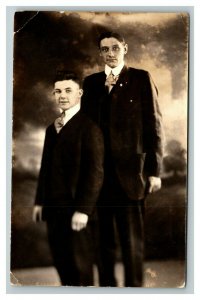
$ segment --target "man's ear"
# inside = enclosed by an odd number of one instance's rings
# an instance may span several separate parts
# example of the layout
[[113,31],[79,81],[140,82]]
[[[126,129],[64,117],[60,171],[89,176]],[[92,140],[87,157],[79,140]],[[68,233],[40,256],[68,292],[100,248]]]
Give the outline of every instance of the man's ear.
[[125,44],[124,47],[124,54],[127,54],[128,50],[128,44]]
[[79,92],[80,98],[83,94],[83,89],[79,89]]

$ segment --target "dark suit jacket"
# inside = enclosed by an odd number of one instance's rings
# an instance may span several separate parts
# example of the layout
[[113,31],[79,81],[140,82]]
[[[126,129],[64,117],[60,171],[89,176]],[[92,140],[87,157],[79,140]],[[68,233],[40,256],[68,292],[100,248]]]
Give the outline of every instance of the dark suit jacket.
[[85,213],[89,215],[92,213],[102,185],[103,179],[103,154],[104,150],[102,133],[98,127],[82,113],[78,112],[61,130],[58,135],[53,123],[47,128],[46,133],[42,159],[35,204],[39,205],[43,205],[46,211],[53,212],[57,211],[64,212],[70,209]]
[[146,187],[146,180],[147,176],[159,176],[161,167],[163,147],[162,144],[163,137],[162,132],[161,115],[158,104],[157,98],[158,94],[157,89],[147,71],[131,68],[124,66],[121,72],[118,80],[116,84],[108,95],[105,85],[106,76],[104,72],[96,73],[87,77],[84,82],[83,88],[84,92],[82,99],[82,110],[90,117],[101,126],[102,112],[102,104],[105,100],[110,102],[110,116],[109,125],[110,147],[117,175],[121,185],[126,192],[129,198],[137,200],[144,198]]

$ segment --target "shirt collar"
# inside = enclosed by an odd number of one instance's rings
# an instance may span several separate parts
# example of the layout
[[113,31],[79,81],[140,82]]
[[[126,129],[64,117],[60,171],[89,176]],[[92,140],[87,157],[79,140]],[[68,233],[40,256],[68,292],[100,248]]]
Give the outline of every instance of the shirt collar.
[[117,66],[118,67],[112,68],[111,68],[107,65],[105,65],[105,73],[108,77],[109,75],[111,72],[111,70],[114,76],[115,76],[119,75],[124,66],[124,62],[122,62],[122,63]]
[[[77,104],[69,109],[67,110],[65,110],[65,115],[63,119],[64,123],[64,125],[80,110],[80,103]],[[62,113],[62,110],[61,111]]]

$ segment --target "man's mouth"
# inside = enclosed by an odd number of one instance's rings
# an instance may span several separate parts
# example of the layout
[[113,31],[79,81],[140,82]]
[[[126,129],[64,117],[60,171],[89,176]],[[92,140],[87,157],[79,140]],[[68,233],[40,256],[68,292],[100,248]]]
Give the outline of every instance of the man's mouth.
[[68,101],[60,101],[60,104],[68,104],[70,102]]

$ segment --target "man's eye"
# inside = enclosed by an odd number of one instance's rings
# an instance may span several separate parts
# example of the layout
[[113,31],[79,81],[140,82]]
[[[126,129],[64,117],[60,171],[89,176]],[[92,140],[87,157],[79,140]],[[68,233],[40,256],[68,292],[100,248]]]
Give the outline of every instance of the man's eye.
[[108,48],[104,47],[103,48],[102,46],[101,51],[105,53],[108,52]]
[[56,94],[60,94],[62,92],[58,90],[55,90],[54,93]]
[[121,49],[117,46],[115,46],[114,48],[113,46],[113,51],[119,51]]

